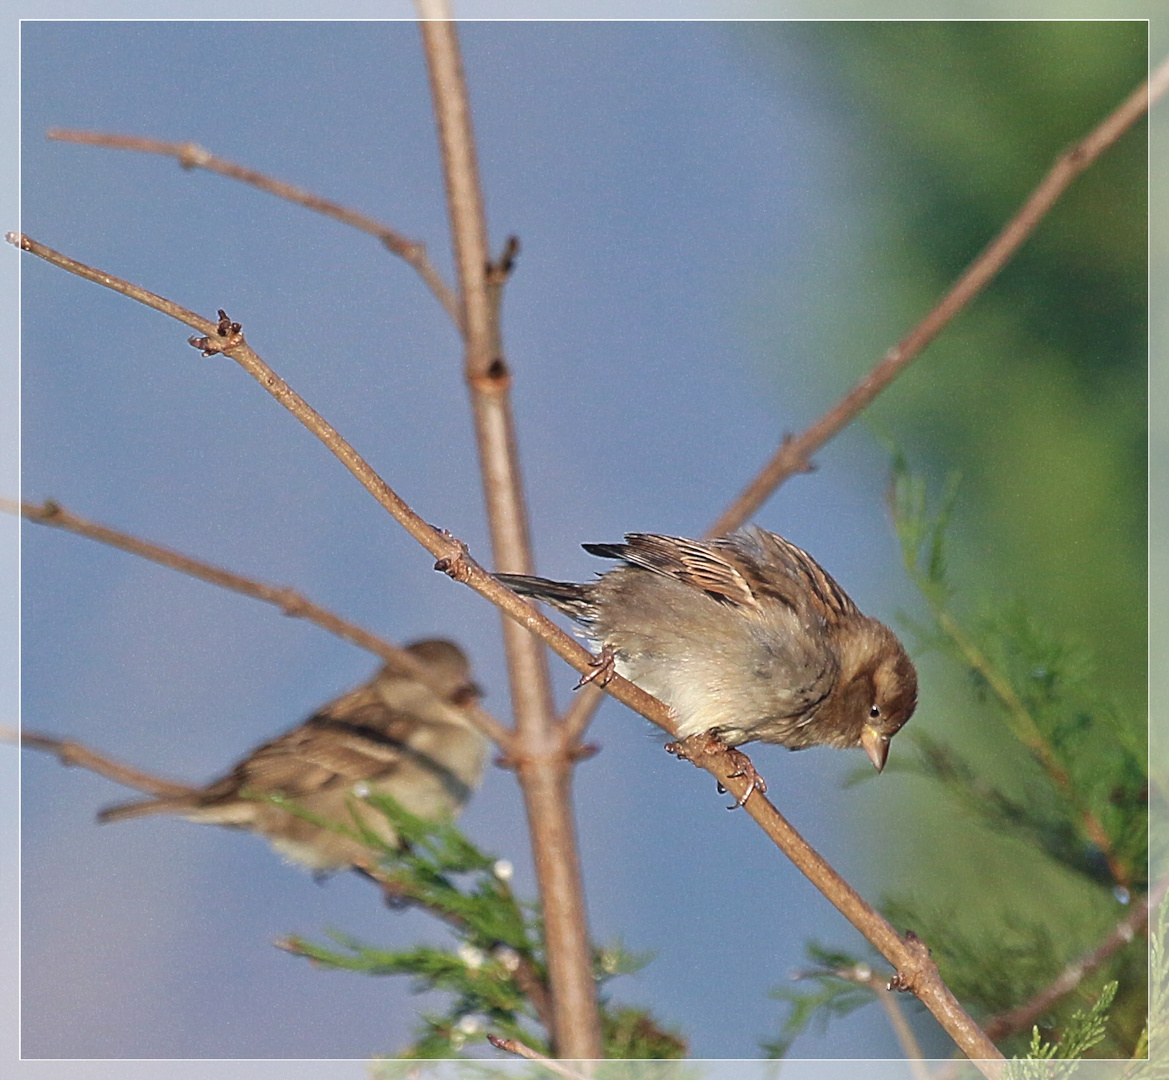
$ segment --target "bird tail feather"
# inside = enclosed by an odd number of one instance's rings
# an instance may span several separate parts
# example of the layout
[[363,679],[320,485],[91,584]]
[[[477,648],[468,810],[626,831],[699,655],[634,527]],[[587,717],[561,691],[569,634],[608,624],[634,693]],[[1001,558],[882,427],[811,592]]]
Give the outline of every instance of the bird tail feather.
[[192,808],[194,802],[190,797],[178,796],[140,800],[112,806],[101,810],[97,815],[97,821],[102,824],[126,820],[142,816],[170,813],[181,813]]
[[501,573],[494,575],[499,581],[518,594],[542,600],[575,620],[587,622],[593,617],[594,609],[588,598],[588,587],[577,583],[560,582],[533,576]]

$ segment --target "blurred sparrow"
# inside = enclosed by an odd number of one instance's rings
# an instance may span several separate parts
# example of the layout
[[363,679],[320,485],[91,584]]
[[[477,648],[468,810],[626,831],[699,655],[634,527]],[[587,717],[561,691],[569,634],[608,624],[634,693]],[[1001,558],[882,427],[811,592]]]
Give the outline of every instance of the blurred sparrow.
[[257,748],[224,777],[190,793],[133,802],[108,808],[97,816],[102,823],[159,813],[176,814],[197,822],[243,828],[262,834],[285,857],[318,873],[369,864],[372,855],[361,841],[325,828],[276,805],[249,796],[281,795],[316,817],[356,830],[356,822],[393,846],[397,838],[385,815],[363,801],[366,794],[388,794],[415,816],[437,819],[456,815],[480,781],[486,752],[485,740],[456,707],[478,696],[465,655],[453,643],[426,639],[406,649],[429,668],[442,694],[386,664],[372,679],[325,706],[300,726]]
[[[915,711],[917,671],[895,635],[884,624],[863,615],[840,587],[808,554],[774,533],[754,528],[710,540],[694,540],[651,534],[627,534],[625,544],[584,544],[586,552],[623,561],[591,583],[574,584],[518,575],[496,575],[515,592],[544,600],[582,625],[617,672],[669,705],[682,740],[703,736],[710,752],[758,740],[797,749],[818,745],[863,748],[878,771],[884,768],[891,739]],[[750,777],[747,794],[762,783],[743,756],[739,768]]]

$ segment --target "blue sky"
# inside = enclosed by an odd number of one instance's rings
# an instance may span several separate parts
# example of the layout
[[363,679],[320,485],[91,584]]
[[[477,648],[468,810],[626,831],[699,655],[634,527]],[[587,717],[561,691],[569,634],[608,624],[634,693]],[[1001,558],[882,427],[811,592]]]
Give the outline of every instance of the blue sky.
[[[863,297],[879,209],[866,201],[866,160],[825,79],[792,45],[765,64],[752,49],[750,24],[473,24],[462,29],[493,246],[517,232],[524,246],[505,300],[505,337],[540,571],[578,580],[599,567],[578,545],[635,530],[701,534],[785,432],[806,426],[889,342],[827,365],[847,326],[868,316]],[[355,207],[424,241],[449,280],[445,214],[418,32],[410,23],[25,23],[22,50],[22,229],[36,239],[208,315],[223,306],[269,363],[353,442],[415,509],[485,553],[486,541],[456,335],[418,279],[370,238],[261,193],[165,159],[44,142],[47,127],[95,128],[186,141]],[[494,711],[507,713],[496,613],[447,579],[304,430],[234,366],[190,350],[183,326],[29,258],[22,265],[22,481],[25,498],[52,497],[79,513],[262,579],[286,584],[397,642],[439,634],[465,643]],[[28,754],[23,765],[23,1052],[25,1057],[360,1057],[401,1047],[420,1004],[401,982],[319,972],[271,947],[273,937],[338,927],[374,943],[442,937],[422,915],[389,915],[352,875],[318,885],[249,836],[163,818],[98,829],[92,815],[124,794],[109,782]],[[23,723],[81,740],[143,768],[191,780],[206,780],[374,669],[372,658],[262,606],[74,537],[31,526],[23,531]],[[614,998],[644,1005],[687,1034],[697,1057],[754,1056],[781,1012],[765,993],[803,965],[806,939],[856,948],[860,939],[741,814],[726,814],[709,778],[668,758],[646,722],[609,702],[589,733],[603,752],[578,770],[575,800],[594,938],[658,954],[644,973],[612,984]],[[911,600],[883,509],[886,451],[863,426],[844,434],[756,518],[814,553],[868,612],[889,619]],[[876,879],[859,838],[894,791],[840,790],[859,757],[821,749],[794,756],[770,747],[754,755],[782,811],[864,893]],[[494,769],[462,821],[475,841],[517,863],[519,890],[532,894],[521,803],[511,775]],[[803,1057],[897,1055],[884,1018],[874,1006],[795,1047]],[[557,663],[554,679],[564,701],[576,677]]]

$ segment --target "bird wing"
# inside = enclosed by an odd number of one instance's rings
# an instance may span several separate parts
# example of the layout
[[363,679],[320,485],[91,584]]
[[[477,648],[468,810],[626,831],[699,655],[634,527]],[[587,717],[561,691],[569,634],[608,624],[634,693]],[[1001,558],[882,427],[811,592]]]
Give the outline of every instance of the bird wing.
[[759,603],[733,551],[724,551],[711,542],[655,534],[633,533],[625,535],[626,544],[584,544],[584,549],[599,556],[621,559],[630,565],[673,578],[706,593],[716,600],[742,607],[758,609]]
[[751,528],[710,542],[718,547],[727,561],[735,565],[739,574],[757,602],[765,597],[776,600],[802,615],[810,608],[831,623],[860,613],[852,600],[831,576],[806,552],[778,535],[759,528]]
[[361,686],[326,706],[300,726],[257,748],[226,777],[206,788],[204,804],[235,797],[245,788],[253,792],[278,792],[290,798],[303,798],[329,787],[383,778],[402,763],[405,742],[417,720],[387,707],[370,685]]

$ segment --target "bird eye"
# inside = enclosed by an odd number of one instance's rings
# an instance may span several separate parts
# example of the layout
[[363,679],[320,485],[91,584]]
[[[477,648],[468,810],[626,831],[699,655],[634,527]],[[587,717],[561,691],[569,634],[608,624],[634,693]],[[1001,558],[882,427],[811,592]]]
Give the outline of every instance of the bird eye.
[[879,706],[873,705],[870,710],[870,719],[878,719],[881,715],[881,711]]

